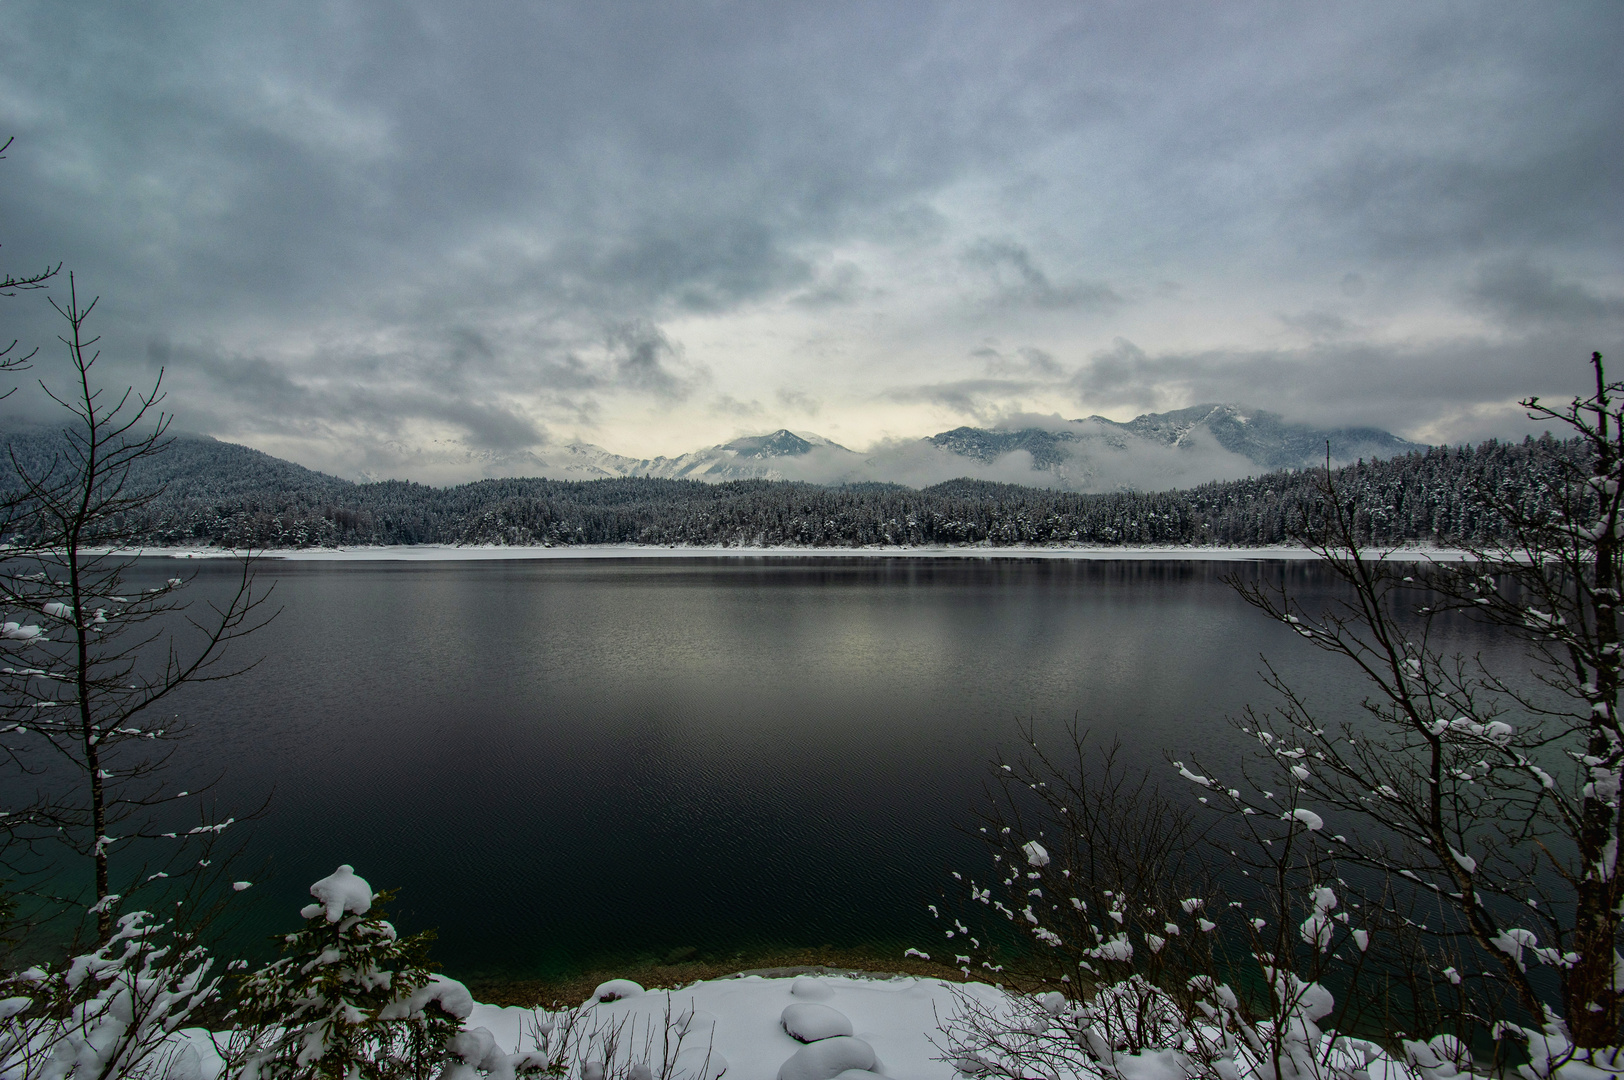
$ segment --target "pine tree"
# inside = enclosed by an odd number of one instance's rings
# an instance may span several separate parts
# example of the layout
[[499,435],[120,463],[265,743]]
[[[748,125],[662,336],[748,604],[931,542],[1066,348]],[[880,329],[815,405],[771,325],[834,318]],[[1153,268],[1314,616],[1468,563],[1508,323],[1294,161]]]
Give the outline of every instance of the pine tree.
[[462,984],[431,974],[425,957],[432,933],[400,937],[381,909],[392,894],[377,894],[345,864],[310,887],[316,901],[302,910],[305,927],[284,937],[281,957],[245,978],[240,986],[241,1039],[230,1056],[244,1080],[425,1080],[443,1062],[447,1046],[473,1008],[471,998]]

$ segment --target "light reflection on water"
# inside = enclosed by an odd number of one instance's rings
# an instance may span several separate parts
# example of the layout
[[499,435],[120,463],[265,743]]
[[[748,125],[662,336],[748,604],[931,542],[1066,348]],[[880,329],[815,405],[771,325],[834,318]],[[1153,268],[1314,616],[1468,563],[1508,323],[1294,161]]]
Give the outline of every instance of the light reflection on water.
[[[1312,698],[1357,702],[1357,683],[1241,601],[1221,579],[1225,573],[1264,574],[1312,597],[1332,594],[1330,580],[1313,564],[852,558],[264,565],[283,614],[239,653],[265,662],[236,681],[191,689],[178,707],[201,721],[188,749],[205,769],[225,768],[222,802],[246,804],[274,786],[271,811],[256,827],[252,862],[267,858],[270,874],[255,891],[257,934],[288,928],[306,883],[349,861],[377,887],[400,887],[396,913],[404,928],[439,927],[436,955],[453,974],[553,974],[689,946],[718,957],[771,946],[868,947],[885,956],[933,936],[922,906],[937,894],[950,867],[972,865],[974,845],[955,829],[979,795],[987,758],[1014,736],[1014,717],[1033,717],[1049,732],[1076,715],[1102,735],[1120,735],[1135,760],[1164,771],[1163,751],[1220,761],[1235,745],[1223,717],[1267,696],[1256,675],[1264,652]],[[226,587],[232,568],[203,564],[195,588],[200,599]]]

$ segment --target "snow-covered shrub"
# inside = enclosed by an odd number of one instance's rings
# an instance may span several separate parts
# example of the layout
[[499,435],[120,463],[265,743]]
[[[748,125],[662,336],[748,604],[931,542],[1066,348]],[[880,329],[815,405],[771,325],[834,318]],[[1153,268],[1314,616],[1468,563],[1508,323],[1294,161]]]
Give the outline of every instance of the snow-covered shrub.
[[108,942],[55,970],[36,966],[0,978],[0,1080],[101,1080],[181,1077],[188,1069],[167,1037],[217,997],[219,979],[210,975],[213,963],[202,948],[177,939],[171,926],[154,922],[145,911],[120,915]]
[[980,832],[991,863],[961,874],[931,909],[943,936],[929,951],[958,967],[962,974],[1022,990],[1048,990],[1074,1000],[1095,983],[1121,984],[1137,973],[1155,987],[1179,986],[1210,967],[1211,937],[1202,931],[1204,897],[1212,892],[1191,812],[1161,795],[1146,776],[1123,765],[1120,744],[1095,745],[1073,724],[1061,739],[1040,745],[1032,725],[1018,727],[1024,747],[1016,758],[991,763],[991,799],[980,811]]
[[[626,997],[642,997],[643,987],[624,979],[600,985],[581,1007],[554,1013],[537,1012],[526,1033],[537,1050],[524,1056],[520,1066],[551,1076],[565,1076],[582,1080],[717,1080],[729,1068],[726,1059],[713,1048],[715,1018],[689,1004],[683,1006],[673,992],[664,992],[663,1016],[654,1016],[602,1011],[601,1006]],[[473,1078],[450,1077],[446,1080],[469,1080]]]
[[[1376,1045],[1334,1039],[1320,1025],[1378,1033],[1396,1050],[1401,1040],[1384,1009],[1400,972],[1370,967],[1371,940],[1402,945],[1405,923],[1378,905],[1345,901],[1335,853],[1342,839],[1326,836],[1325,817],[1298,802],[1295,789],[1246,795],[1175,761],[1173,768],[1199,791],[1199,803],[1234,811],[1227,829],[1195,827],[1190,804],[1180,807],[1118,761],[1114,747],[1093,751],[1075,726],[1055,750],[1039,743],[1028,725],[1020,758],[992,766],[999,794],[983,825],[995,873],[988,883],[954,874],[971,903],[932,909],[961,973],[999,981],[1014,991],[1010,1003],[993,1008],[970,996],[943,1031],[945,1056],[967,1070],[1010,1076],[1213,1077],[1219,1080],[1332,1080],[1364,1067],[1364,1052],[1381,1053]],[[1221,859],[1229,895],[1218,892],[1216,859]]]
[[[1263,992],[1242,993],[1211,975],[1194,976],[1182,987],[1159,986],[1139,972],[1089,986],[1084,1000],[1072,1000],[1057,992],[1014,994],[996,1005],[964,992],[958,995],[958,1009],[940,1028],[942,1057],[967,1075],[1006,1078],[1046,1077],[1124,1080],[1369,1080],[1368,1065],[1380,1058],[1397,1076],[1407,1074],[1375,1042],[1338,1036],[1320,1027],[1336,1005],[1331,991],[1279,967],[1270,953],[1253,954],[1251,971],[1234,970],[1239,980],[1264,986]],[[1411,1076],[1433,1080],[1455,1075],[1452,1070],[1427,1073],[1416,1064],[1468,1063],[1463,1047],[1434,1040],[1435,1045],[1419,1044],[1420,1059],[1409,1060]]]
[[462,1021],[472,1012],[472,998],[462,984],[431,973],[426,962],[427,933],[401,938],[379,908],[390,896],[377,893],[346,864],[309,888],[315,902],[302,909],[305,927],[284,937],[281,957],[241,980],[240,1002],[232,1018],[238,1025],[224,1041],[222,1054],[239,1080],[426,1080],[452,1055],[452,1070],[479,1070],[490,1056],[467,1039],[457,1042]]
[[1589,1049],[1576,1047],[1565,1022],[1550,1014],[1541,1029],[1521,1028],[1506,1033],[1520,1037],[1526,1043],[1530,1061],[1518,1067],[1518,1074],[1525,1080],[1605,1080],[1624,1073],[1624,1052],[1616,1047]]

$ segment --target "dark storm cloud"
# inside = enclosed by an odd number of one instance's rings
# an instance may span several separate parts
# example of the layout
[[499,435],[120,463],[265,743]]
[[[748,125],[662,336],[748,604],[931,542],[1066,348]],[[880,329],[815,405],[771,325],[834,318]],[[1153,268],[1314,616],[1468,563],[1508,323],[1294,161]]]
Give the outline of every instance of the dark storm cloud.
[[231,356],[209,349],[187,345],[177,346],[160,337],[148,343],[147,357],[150,364],[159,369],[171,388],[178,382],[187,385],[208,384],[225,395],[246,397],[258,403],[264,415],[285,418],[318,415],[322,411],[318,398],[293,379],[284,367],[257,356]]
[[378,372],[389,367],[385,358],[356,358],[332,363],[324,378],[299,381],[284,368],[262,357],[233,355],[207,349],[156,342],[149,345],[149,361],[164,366],[167,382],[192,403],[192,415],[181,417],[184,427],[198,427],[198,420],[234,418],[238,402],[246,397],[259,407],[250,420],[255,431],[274,431],[292,428],[327,431],[359,425],[387,438],[398,435],[406,423],[416,420],[436,421],[460,429],[468,446],[491,450],[519,450],[545,441],[546,433],[536,423],[514,411],[453,389],[430,393],[411,380],[365,375],[365,368]]
[[1216,350],[1151,354],[1124,339],[1080,364],[1068,385],[1079,406],[1095,412],[1154,411],[1217,401],[1264,409],[1327,425],[1362,424],[1441,441],[1482,438],[1527,430],[1512,402],[1533,394],[1557,400],[1586,390],[1590,339],[1574,332],[1555,335],[1530,335],[1511,340],[1461,338],[1400,346],[1350,342],[1322,342],[1303,348],[1267,350]]
[[[144,371],[148,341],[169,341],[175,406],[224,431],[350,422],[390,439],[416,418],[450,425],[483,449],[522,447],[559,421],[596,424],[621,400],[773,402],[808,413],[843,396],[885,398],[988,411],[1026,386],[1069,386],[1077,401],[1146,409],[1198,397],[1301,400],[1419,423],[1489,392],[1527,393],[1555,358],[1618,341],[1617,253],[1624,238],[1623,9],[1618,3],[1333,6],[797,3],[630,6],[308,2],[226,6],[33,3],[9,4],[0,26],[0,134],[19,138],[0,168],[0,270],[65,261],[101,294],[110,373]],[[1506,338],[1378,347],[1357,317],[1313,299],[1261,297],[1257,322],[1292,327],[1320,344],[1282,352],[1223,343],[1177,355],[1121,343],[1092,357],[967,357],[966,341],[1033,336],[978,327],[924,350],[964,365],[931,381],[875,363],[865,384],[828,388],[786,361],[781,386],[695,393],[720,366],[687,351],[670,323],[776,301],[833,318],[862,304],[930,328],[948,321],[910,309],[923,265],[979,319],[1082,319],[1106,342],[1168,277],[1198,298],[1255,266],[1259,291],[1322,279],[1345,300],[1367,302],[1398,277],[1462,310],[1496,319]],[[56,326],[42,304],[6,299],[4,339],[49,342]],[[902,272],[851,252],[896,254]]]
[[625,384],[668,400],[680,400],[688,396],[701,376],[683,376],[676,371],[677,351],[659,328],[645,321],[633,321],[618,326],[610,332],[608,341],[616,372]]
[[1010,379],[967,379],[958,381],[891,388],[882,395],[892,401],[905,404],[927,404],[939,406],[974,419],[979,424],[995,424],[1005,415],[1015,410],[1012,403],[1043,385],[1035,381]]
[[999,304],[1057,309],[1109,310],[1121,304],[1123,299],[1105,283],[1085,282],[1057,285],[1036,263],[1031,253],[1024,245],[1008,240],[981,239],[968,247],[964,255],[965,261],[984,275],[992,290],[992,302]]
[[1076,372],[1070,381],[1075,399],[1081,403],[1106,408],[1127,406],[1147,411],[1154,409],[1160,400],[1162,383],[1170,376],[1172,370],[1166,362],[1152,360],[1140,347],[1125,339],[1118,337],[1110,349],[1098,352]]
[[1536,265],[1524,256],[1493,262],[1482,268],[1469,290],[1470,297],[1502,320],[1512,324],[1557,322],[1589,327],[1598,324],[1611,324],[1615,340],[1620,323],[1624,323],[1624,295],[1602,295],[1573,280],[1560,278],[1551,268]]
[[1030,425],[1022,403],[1055,391],[1075,404],[1073,415],[1105,414],[1121,418],[1206,403],[1224,403],[1285,414],[1292,419],[1326,426],[1371,425],[1425,441],[1462,441],[1539,430],[1514,403],[1533,394],[1557,401],[1586,391],[1590,339],[1578,332],[1557,335],[1531,334],[1512,340],[1465,338],[1401,345],[1323,340],[1302,348],[1149,352],[1126,338],[1057,373],[1033,369],[1028,378],[983,378],[890,387],[884,394],[890,401],[936,405],[987,426]]
[[506,451],[531,447],[545,441],[545,434],[534,422],[512,410],[492,405],[458,400],[440,401],[431,399],[409,404],[401,399],[379,401],[392,414],[408,411],[415,404],[420,415],[447,421],[460,427],[466,432],[468,444],[479,449]]
[[[56,208],[30,245],[115,224],[117,240],[141,238],[215,274],[199,283],[212,292],[271,285],[267,300],[310,297],[319,286],[402,280],[433,295],[493,285],[604,292],[634,303],[723,304],[806,277],[785,242],[873,212],[947,177],[986,148],[985,118],[972,93],[898,93],[908,79],[897,63],[927,46],[939,22],[876,10],[764,9],[725,5],[699,10],[473,5],[451,20],[430,4],[379,9],[335,4],[290,4],[238,10],[31,7],[12,19],[13,123],[33,153],[34,209]],[[465,245],[503,264],[472,269],[446,264],[447,249]],[[969,58],[943,57],[931,82],[963,67]],[[120,61],[108,71],[97,58],[116,53]]]

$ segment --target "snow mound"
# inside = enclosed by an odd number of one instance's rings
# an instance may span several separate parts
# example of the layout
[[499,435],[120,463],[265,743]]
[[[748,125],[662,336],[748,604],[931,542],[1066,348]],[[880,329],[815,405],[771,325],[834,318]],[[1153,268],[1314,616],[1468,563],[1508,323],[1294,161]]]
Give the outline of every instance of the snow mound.
[[826,983],[819,979],[805,976],[794,979],[789,992],[796,997],[805,999],[809,1001],[821,1001],[828,1000],[834,992]]
[[781,1021],[787,1033],[802,1043],[811,1043],[835,1037],[853,1035],[852,1023],[844,1014],[829,1006],[812,1002],[798,1002],[786,1006],[781,1016]]
[[310,894],[319,902],[301,909],[301,916],[311,918],[325,910],[327,922],[336,923],[346,914],[363,915],[369,911],[374,895],[368,882],[356,875],[351,865],[343,864],[331,875],[319,880],[310,886]]
[[718,1080],[728,1069],[727,1059],[716,1051],[697,1047],[685,1050],[677,1054],[673,1062],[672,1074],[679,1080]]
[[1143,1051],[1137,1054],[1119,1056],[1116,1060],[1116,1068],[1123,1080],[1184,1080],[1189,1074],[1185,1056],[1178,1051],[1169,1049]]
[[641,985],[633,981],[624,979],[613,979],[600,984],[593,992],[588,1001],[604,1003],[622,999],[634,998],[642,995],[646,992]]
[[805,1046],[788,1059],[779,1070],[778,1080],[831,1080],[849,1071],[870,1071],[876,1064],[875,1052],[867,1042],[851,1036],[841,1036],[821,1040]]
[[[612,1076],[630,1076],[625,1070],[644,1059],[643,1031],[653,1031],[656,1050],[663,1042],[662,1031],[669,1018],[682,1035],[679,1055],[684,1067],[672,1071],[670,1080],[715,1080],[722,1062],[728,1067],[724,1080],[772,1080],[797,1052],[853,1040],[851,1036],[837,1036],[804,1046],[787,1033],[781,1020],[786,1006],[805,1002],[815,993],[861,1029],[853,1033],[875,1054],[876,1066],[834,1061],[812,1072],[821,1080],[830,1080],[851,1069],[869,1069],[899,1080],[954,1080],[955,1069],[933,1042],[940,1021],[957,1011],[961,994],[989,1009],[1007,1010],[1009,996],[994,987],[974,982],[950,985],[934,978],[867,978],[832,974],[794,978],[753,975],[709,980],[672,990],[651,989],[635,997],[587,1002],[578,1024],[584,1030],[638,1026],[636,1045],[624,1041]],[[537,1017],[530,1009],[476,1004],[465,1026],[488,1028],[505,1051],[531,1052]],[[816,1062],[802,1057],[794,1075]],[[653,1060],[654,1076],[661,1076],[661,1062]],[[711,1063],[699,1073],[708,1053]]]
[[690,1007],[679,1012],[675,1021],[675,1028],[679,1034],[706,1037],[712,1036],[719,1017],[707,1011]]

